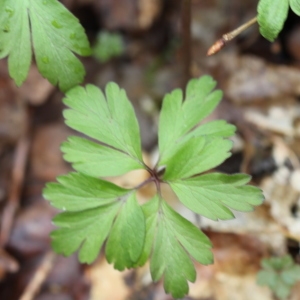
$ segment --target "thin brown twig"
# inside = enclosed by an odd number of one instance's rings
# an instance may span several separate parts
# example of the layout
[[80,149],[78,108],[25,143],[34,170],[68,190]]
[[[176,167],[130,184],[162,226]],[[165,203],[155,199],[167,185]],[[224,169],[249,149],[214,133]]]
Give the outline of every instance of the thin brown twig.
[[255,17],[250,20],[232,31],[223,35],[221,39],[217,40],[209,49],[207,53],[207,56],[210,56],[215,54],[221,50],[227,43],[233,39],[238,35],[251,26],[257,22],[257,17]]
[[0,235],[0,246],[5,246],[9,238],[12,226],[15,213],[18,208],[19,204],[20,197],[22,189],[24,178],[30,143],[28,135],[24,133],[24,136],[19,140],[15,149],[13,165],[11,177],[11,184],[7,202],[6,206],[4,208],[1,222]]
[[42,285],[45,281],[47,277],[52,269],[56,255],[56,254],[51,251],[50,251],[45,254],[45,255],[41,263],[23,293],[20,298],[20,300],[30,300],[34,299],[34,298],[39,291]]

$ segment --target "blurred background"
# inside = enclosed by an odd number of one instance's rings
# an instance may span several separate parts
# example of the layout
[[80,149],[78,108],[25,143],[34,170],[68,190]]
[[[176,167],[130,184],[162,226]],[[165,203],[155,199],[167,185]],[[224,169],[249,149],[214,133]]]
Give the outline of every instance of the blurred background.
[[[115,81],[126,91],[136,111],[140,126],[145,160],[151,164],[157,155],[157,124],[163,96],[175,88],[184,87],[189,78],[209,74],[213,76],[224,93],[223,101],[208,120],[224,119],[238,127],[237,133],[234,138],[233,156],[217,169],[226,173],[245,172],[253,176],[252,183],[263,189],[266,201],[252,213],[236,213],[236,220],[216,222],[203,218],[197,218],[180,204],[167,188],[164,195],[182,215],[198,223],[213,242],[215,259],[214,265],[204,267],[196,263],[197,279],[190,287],[189,300],[267,300],[278,299],[268,287],[257,285],[256,278],[262,259],[274,256],[290,255],[295,264],[299,264],[300,218],[300,18],[290,12],[284,28],[275,42],[271,43],[260,36],[257,24],[251,27],[214,56],[206,57],[208,48],[225,33],[234,29],[255,16],[257,1],[246,0],[63,0],[63,4],[78,18],[85,29],[94,50],[92,57],[82,58],[87,74],[85,81],[103,88],[110,81]],[[51,253],[49,234],[53,228],[51,218],[58,212],[42,198],[42,189],[46,183],[71,170],[70,165],[64,162],[59,148],[69,135],[76,133],[65,126],[62,115],[62,93],[42,78],[33,63],[27,81],[18,89],[8,75],[6,59],[0,61],[0,223],[1,227],[0,262],[0,300],[47,300],[170,300],[171,296],[164,294],[162,282],[152,283],[148,265],[136,270],[116,271],[106,261],[102,251],[93,265],[79,265],[76,255],[67,258]],[[124,187],[135,186],[147,177],[147,173],[137,172],[114,179]],[[300,300],[300,281],[291,288],[289,299]],[[139,195],[142,202],[153,194],[151,186],[142,190]]]

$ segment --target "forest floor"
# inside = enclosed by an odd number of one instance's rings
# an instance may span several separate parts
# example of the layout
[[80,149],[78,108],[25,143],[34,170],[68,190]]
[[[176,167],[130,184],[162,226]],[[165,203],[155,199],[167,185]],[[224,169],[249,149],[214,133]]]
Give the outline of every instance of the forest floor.
[[[201,227],[213,242],[215,263],[209,266],[196,265],[197,279],[190,287],[190,294],[184,299],[197,300],[269,300],[276,299],[268,288],[257,285],[256,276],[263,258],[290,254],[296,263],[300,264],[300,33],[300,18],[290,13],[284,28],[279,37],[274,43],[270,43],[260,36],[257,24],[253,26],[214,56],[205,56],[209,47],[225,33],[248,21],[256,15],[255,1],[192,0],[190,77],[198,77],[206,73],[212,75],[224,93],[223,101],[208,120],[224,119],[238,127],[234,139],[233,155],[217,169],[229,173],[244,172],[253,176],[252,184],[262,188],[266,201],[250,213],[236,213],[235,220],[215,222],[204,218],[199,219]],[[49,233],[54,229],[50,219],[58,212],[41,196],[45,183],[54,181],[58,175],[66,174],[72,167],[63,160],[59,145],[71,134],[77,134],[64,124],[62,113],[64,106],[62,102],[63,94],[40,76],[35,65],[31,66],[29,77],[21,88],[17,88],[8,74],[6,60],[0,60],[0,208],[2,240],[0,250],[0,299],[7,300],[84,300],[169,300],[171,296],[165,294],[162,283],[152,283],[148,264],[139,269],[120,272],[107,263],[102,252],[96,262],[91,265],[83,265],[78,262],[76,254],[67,258],[54,254],[51,249]],[[183,34],[181,28],[182,13],[181,0],[64,0],[64,4],[78,17],[85,28],[92,45],[96,44],[98,34],[104,30],[118,34],[122,41],[122,53],[106,62],[101,62],[94,56],[82,59],[87,71],[85,83],[92,83],[102,88],[110,81],[115,81],[126,91],[136,111],[140,125],[145,159],[152,162],[157,152],[157,124],[161,103],[164,95],[173,89],[185,86],[187,77],[185,66],[186,53],[181,44]],[[147,177],[147,173],[137,172],[114,179],[117,183],[125,187],[136,185]],[[172,206],[195,223],[196,219],[166,188],[164,192]],[[300,282],[293,287],[289,300],[300,300]],[[148,199],[153,191],[149,188],[143,190],[138,197]]]

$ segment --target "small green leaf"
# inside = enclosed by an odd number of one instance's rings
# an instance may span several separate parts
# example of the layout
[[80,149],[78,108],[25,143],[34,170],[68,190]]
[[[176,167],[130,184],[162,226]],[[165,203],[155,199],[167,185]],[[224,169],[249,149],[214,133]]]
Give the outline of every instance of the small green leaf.
[[158,281],[164,275],[164,286],[166,293],[171,293],[174,298],[182,298],[189,290],[187,281],[194,282],[196,278],[196,274],[193,263],[188,255],[177,240],[165,219],[162,219],[159,225],[156,236],[150,267],[152,277],[154,281]]
[[52,246],[55,251],[68,256],[80,248],[79,257],[79,261],[90,263],[97,257],[101,247],[109,232],[113,221],[121,205],[121,199],[125,199],[130,191],[119,187],[111,183],[102,180],[77,173],[71,173],[67,175],[58,177],[57,179],[59,183],[49,183],[44,190],[44,197],[52,202],[50,203],[58,208],[69,211],[57,215],[53,220],[54,224],[60,228],[52,232]]
[[163,202],[162,205],[164,215],[170,225],[170,228],[173,228],[173,232],[177,239],[190,255],[192,257],[201,264],[206,265],[213,263],[213,256],[211,251],[212,245],[208,237],[204,234],[197,227],[174,211],[166,202]]
[[146,220],[146,237],[143,252],[137,265],[141,265],[146,262],[147,258],[151,256],[150,268],[152,277],[154,281],[158,281],[164,275],[164,285],[166,292],[170,293],[176,298],[182,298],[188,291],[188,285],[187,281],[193,282],[197,276],[192,262],[192,258],[203,264],[209,264],[213,262],[213,256],[211,250],[211,244],[209,240],[198,228],[178,214],[161,199],[156,196],[143,206],[143,210]]
[[[62,147],[67,159],[74,163],[74,167],[93,176],[101,174],[103,176],[120,175],[130,170],[145,168],[142,158],[140,134],[137,120],[133,108],[126,95],[125,91],[119,88],[117,84],[113,83],[109,83],[106,87],[106,99],[100,89],[92,85],[87,85],[85,89],[82,87],[77,87],[69,91],[63,102],[71,108],[63,112],[68,126],[97,140],[110,148],[105,151],[103,146],[98,147],[92,142],[84,142],[78,138],[72,138],[71,143]],[[107,159],[112,161],[115,154],[116,159],[111,166],[104,169],[92,171],[90,167],[84,171],[84,166],[95,166],[95,158],[103,160]],[[98,166],[105,166],[109,162],[100,161]],[[89,152],[96,150],[96,146],[98,151],[93,155],[89,155]],[[120,161],[123,156],[124,166]],[[84,154],[86,156],[83,160]]]
[[[201,231],[188,221],[182,217],[172,209],[163,201],[160,213],[160,218],[153,218],[153,213],[148,215],[152,221],[157,221],[157,227],[152,252],[150,266],[152,278],[155,282],[164,276],[164,288],[167,293],[171,293],[174,298],[181,298],[188,293],[188,281],[194,282],[196,277],[196,273],[192,262],[191,257],[203,264],[208,264],[213,262],[213,257],[210,250],[211,244],[209,240]],[[153,232],[153,223],[150,227]],[[153,201],[159,201],[156,199]]]
[[72,52],[83,56],[90,55],[91,50],[83,28],[76,17],[75,17],[57,0],[32,1],[28,0],[0,0],[0,7],[3,8],[0,12],[0,59],[8,55],[10,77],[14,79],[17,85],[21,85],[27,76],[32,57],[30,39],[32,39],[34,53],[38,68],[41,74],[50,81],[54,85],[58,84],[61,91],[66,91],[77,84],[82,82],[85,72],[83,65]]
[[264,269],[269,270],[281,270],[285,268],[291,267],[293,264],[294,263],[293,260],[290,255],[284,255],[286,256],[278,257],[272,257],[265,259],[262,260],[261,264]]
[[300,0],[289,0],[291,9],[293,10],[293,12],[299,16],[300,16]]
[[186,94],[186,98],[184,102],[182,92],[180,89],[175,90],[171,93],[166,95],[163,101],[162,108],[160,115],[158,138],[159,138],[159,146],[160,156],[159,165],[161,166],[167,164],[172,155],[182,146],[179,142],[182,138],[202,120],[212,112],[221,100],[222,92],[218,90],[212,91],[217,83],[209,76],[204,76],[198,79],[192,79],[187,86]]
[[145,239],[145,220],[143,212],[141,208],[136,201],[135,194],[132,194],[123,206],[121,212],[120,212],[116,221],[113,226],[108,239],[106,247],[106,257],[109,263],[114,263],[114,267],[119,270],[122,270],[133,267],[139,259],[143,250]]
[[219,173],[212,173],[183,180],[178,180],[170,181],[169,183],[181,202],[187,207],[193,211],[213,220],[223,219],[222,220],[235,218],[229,208],[239,211],[247,212],[253,210],[253,206],[262,204],[263,196],[260,190],[253,186],[244,185],[249,182],[250,176],[242,174],[231,175],[227,175]]
[[27,76],[31,62],[32,54],[31,49],[29,20],[27,12],[27,1],[22,1],[0,0],[0,8],[1,6],[0,15],[0,58],[8,57],[9,74],[14,79],[16,84],[19,86],[23,83]]
[[267,285],[273,288],[276,287],[277,284],[280,279],[278,274],[271,270],[263,270],[259,272],[258,271],[257,278],[257,283],[262,286],[265,285]]
[[[51,236],[53,249],[57,252],[68,256],[79,248],[79,261],[84,262],[91,263],[97,256],[106,238],[108,237],[106,249],[106,253],[108,261],[114,263],[116,268],[120,270],[131,267],[136,264],[140,257],[144,246],[145,236],[145,219],[142,209],[138,204],[134,194],[129,190],[123,189],[109,182],[77,173],[74,173],[58,178],[59,183],[49,183],[44,191],[44,196],[51,201],[52,204],[58,207],[65,205],[62,209],[67,211],[56,216],[53,220],[54,224],[60,228],[54,231]],[[60,203],[59,199],[64,199]]]
[[293,285],[298,281],[300,281],[300,266],[298,265],[293,265],[287,269],[282,271],[281,276],[282,280],[287,284],[289,285]]
[[114,219],[121,205],[121,202],[116,202],[114,203],[85,210],[76,212],[65,212],[57,215],[53,220],[54,224],[60,228],[51,233],[52,245],[53,249],[58,253],[68,256],[80,248],[79,257],[80,262],[85,263],[92,263],[97,257],[104,241],[107,237],[111,228]]
[[220,137],[227,138],[233,136],[236,130],[236,128],[234,125],[230,124],[223,120],[215,120],[217,121],[213,121],[203,124],[202,124],[194,130],[190,132],[190,133],[186,135],[185,139],[189,139],[191,135],[192,136],[196,137],[200,136],[204,136],[208,139],[212,139],[216,137]]
[[70,173],[67,175],[59,176],[57,179],[58,183],[48,183],[43,192],[43,196],[50,201],[52,205],[59,209],[71,211],[79,211],[87,209],[91,209],[111,203],[123,197],[128,194],[131,190],[124,189],[109,182],[96,178],[95,178],[78,173]]
[[85,174],[96,177],[111,176],[116,176],[124,174],[129,171],[141,168],[141,163],[123,152],[115,151],[108,147],[88,140],[83,138],[73,136],[68,138],[68,142],[63,143],[61,149],[64,154],[64,159],[72,164],[74,169]]
[[123,53],[124,49],[124,47],[121,35],[120,35],[116,33],[112,33],[105,31],[103,31],[98,34],[97,39],[96,45],[93,49],[94,56],[101,62],[106,62],[112,58],[115,57],[119,56]]
[[276,286],[275,286],[273,291],[278,298],[283,300],[287,299],[287,298],[290,294],[291,290],[291,286],[290,286],[286,284],[282,281],[278,281]]
[[195,127],[201,120],[210,114],[220,101],[223,93],[219,91],[212,91],[217,83],[209,76],[204,76],[198,79],[192,79],[187,86],[186,95],[186,100],[182,103],[182,93],[179,89],[174,91],[164,98],[160,119],[159,128],[159,142],[160,158],[157,166],[165,168],[163,180],[172,180],[186,178],[208,170],[218,165],[231,155],[229,152],[232,146],[232,142],[224,139],[234,134],[235,130],[235,126],[229,124],[224,121],[217,121],[209,122],[201,126]]
[[231,155],[230,151],[232,147],[232,141],[226,140],[220,138],[216,138],[209,140],[202,136],[197,137],[192,137],[183,144],[181,146],[174,155],[169,161],[167,165],[166,170],[163,177],[164,180],[173,180],[185,178],[204,172],[220,164]]
[[273,257],[261,260],[261,265],[264,269],[257,273],[257,280],[258,284],[262,285],[266,285],[270,287],[270,288],[279,299],[287,299],[290,293],[293,286],[300,278],[300,266],[296,265],[290,255],[286,255],[282,257]]
[[136,265],[137,266],[141,266],[145,264],[149,257],[152,249],[153,241],[155,237],[157,226],[159,206],[159,199],[157,195],[155,195],[152,199],[145,203],[142,207],[146,222],[146,232],[145,241],[142,254],[139,259],[139,260]]
[[260,34],[270,41],[273,42],[274,40],[282,29],[288,14],[289,4],[289,0],[260,0],[258,4],[258,9],[257,7],[258,15],[257,19],[259,26]]

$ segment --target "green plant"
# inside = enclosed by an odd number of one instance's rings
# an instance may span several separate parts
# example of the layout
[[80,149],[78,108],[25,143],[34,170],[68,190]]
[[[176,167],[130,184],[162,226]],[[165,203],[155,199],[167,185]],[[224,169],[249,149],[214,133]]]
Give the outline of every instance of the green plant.
[[57,0],[42,0],[38,1],[22,0],[0,0],[0,58],[8,57],[9,73],[19,87],[27,77],[32,58],[32,47],[34,52],[37,65],[40,73],[54,85],[58,84],[61,91],[66,91],[78,84],[82,82],[85,75],[85,70],[82,64],[72,52],[84,56],[92,54],[83,28],[75,17]]
[[[8,56],[8,66],[10,75],[19,87],[27,77],[32,58],[32,48],[35,55],[35,59],[40,73],[54,85],[58,85],[61,90],[65,92],[83,81],[85,74],[84,66],[73,53],[86,57],[92,53],[85,33],[77,18],[72,14],[57,0],[43,0],[39,1],[21,0],[0,0],[0,59]],[[257,20],[259,24],[261,33],[266,39],[273,41],[281,30],[287,17],[289,5],[296,14],[300,16],[300,0],[260,0],[258,4],[258,15]],[[102,33],[94,49],[95,56],[103,62],[113,55],[119,55],[123,50],[123,46],[117,35]],[[213,54],[220,50],[224,44],[236,36],[241,30],[237,30],[233,33],[225,34],[225,39],[221,39],[208,53]],[[106,43],[111,44],[111,50],[107,51]],[[249,26],[242,26],[242,31]],[[104,49],[98,49],[100,44]]]
[[[65,211],[54,217],[54,224],[60,228],[52,232],[52,247],[59,253],[69,255],[79,249],[79,258],[81,262],[91,263],[98,255],[100,249],[106,240],[105,252],[107,259],[117,269],[121,270],[143,265],[149,257],[152,277],[155,282],[164,276],[164,289],[176,298],[183,297],[188,291],[187,281],[194,281],[196,274],[192,260],[205,264],[213,263],[210,241],[200,230],[173,210],[163,198],[160,191],[162,183],[169,184],[183,204],[193,211],[214,220],[226,220],[235,217],[230,209],[241,211],[251,211],[254,206],[262,203],[263,197],[259,189],[246,185],[250,181],[250,176],[243,174],[228,175],[219,173],[202,174],[222,163],[229,156],[232,143],[228,138],[234,133],[235,127],[221,120],[207,123],[197,127],[198,123],[211,113],[221,100],[222,92],[214,89],[216,83],[211,77],[205,76],[198,79],[192,79],[187,86],[185,100],[179,88],[164,97],[160,118],[158,135],[160,156],[157,164],[152,168],[143,162],[138,124],[133,108],[128,100],[125,92],[114,83],[109,83],[105,88],[106,97],[96,86],[76,87],[68,92],[64,102],[70,108],[63,113],[68,126],[90,137],[93,141],[79,137],[71,137],[62,146],[64,157],[78,172],[58,177],[58,183],[48,183],[43,195],[54,206]],[[146,169],[149,173],[149,179],[132,189],[124,189],[100,178],[120,175],[134,169]],[[157,195],[141,206],[136,199],[136,191],[151,181],[157,185]]]
[[290,255],[288,255],[281,257],[272,257],[268,259],[262,259],[261,265],[263,269],[257,275],[257,280],[258,284],[263,285],[267,285],[274,293],[279,299],[286,299],[290,294],[292,288],[298,280],[300,282],[300,266],[295,264],[293,260]]
[[287,17],[289,8],[290,7],[294,13],[300,16],[300,0],[260,0],[258,4],[258,9],[257,7],[258,15],[257,20],[259,24],[260,34],[270,41],[274,41],[274,40],[278,35],[282,29]]
[[111,33],[107,31],[102,31],[98,34],[97,39],[97,41],[93,49],[93,53],[96,58],[101,62],[106,62],[110,60],[111,58],[120,56],[124,51],[124,45],[122,39],[122,38],[119,34],[115,33]]
[[300,0],[259,0],[257,10],[258,14],[253,18],[232,31],[225,34],[223,34],[222,38],[218,40],[208,49],[207,54],[209,56],[214,54],[220,51],[226,44],[232,40],[242,32],[257,22],[258,22],[260,32],[263,37],[272,42],[275,40],[282,29],[288,15],[289,7],[296,14],[300,17]]
[[[43,193],[55,207],[64,210],[53,219],[58,228],[52,234],[52,245],[57,252],[67,255],[79,250],[79,261],[90,263],[96,258],[101,248],[106,241],[105,251],[107,259],[119,270],[143,265],[149,257],[152,277],[156,281],[163,277],[166,291],[177,297],[183,297],[188,291],[187,281],[194,281],[196,274],[192,261],[208,264],[213,262],[210,241],[199,229],[172,209],[161,196],[161,184],[169,184],[184,205],[196,213],[215,220],[226,220],[234,217],[232,210],[249,211],[264,200],[260,190],[247,184],[250,180],[250,176],[243,174],[228,175],[219,173],[206,173],[230,156],[231,143],[228,138],[234,134],[235,127],[221,120],[197,126],[220,103],[221,91],[213,91],[216,83],[208,76],[191,80],[188,84],[184,103],[182,91],[178,89],[165,96],[160,117],[158,136],[160,157],[155,167],[147,166],[142,159],[139,127],[132,107],[124,91],[111,82],[106,88],[106,97],[96,86],[74,87],[83,81],[86,70],[74,54],[85,56],[92,54],[89,43],[82,27],[74,16],[57,0],[32,1],[28,0],[0,0],[0,58],[8,57],[9,74],[20,86],[27,76],[32,58],[32,49],[40,73],[67,94],[64,103],[71,108],[64,113],[67,125],[91,138],[71,137],[62,146],[65,160],[70,161],[77,172],[58,177],[58,183],[49,183]],[[274,40],[282,28],[290,6],[296,14],[300,14],[300,0],[260,0],[258,6],[258,20],[261,34],[270,41]],[[125,189],[106,181],[103,177],[120,175],[136,169],[146,169],[149,173],[149,179],[132,189]],[[121,52],[120,40],[106,35],[100,36],[100,46],[95,46],[94,53],[101,60],[109,58],[103,44],[109,43],[115,56]],[[142,206],[138,203],[136,197],[137,190],[149,182],[155,182],[157,189],[157,195]],[[256,22],[255,17],[249,24]]]

